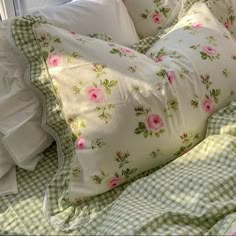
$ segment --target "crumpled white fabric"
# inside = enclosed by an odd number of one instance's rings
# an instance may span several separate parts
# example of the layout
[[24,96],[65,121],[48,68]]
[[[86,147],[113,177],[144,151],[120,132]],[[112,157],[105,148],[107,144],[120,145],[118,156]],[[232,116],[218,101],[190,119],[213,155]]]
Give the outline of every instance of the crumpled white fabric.
[[17,192],[17,186],[15,166],[18,166],[27,170],[34,170],[38,162],[42,157],[41,153],[52,143],[53,139],[41,126],[42,112],[42,108],[38,98],[29,90],[23,79],[26,67],[26,63],[22,57],[11,46],[7,39],[10,25],[10,20],[0,23],[0,195],[3,195]]

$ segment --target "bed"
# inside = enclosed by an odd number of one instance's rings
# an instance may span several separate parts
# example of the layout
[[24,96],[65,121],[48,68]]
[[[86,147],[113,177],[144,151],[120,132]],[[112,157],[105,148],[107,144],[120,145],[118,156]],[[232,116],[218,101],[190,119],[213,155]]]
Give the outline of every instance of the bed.
[[[88,205],[81,206],[80,218],[88,213],[92,216],[89,222],[80,230],[74,230],[70,232],[64,232],[56,230],[48,223],[42,211],[45,187],[55,173],[57,166],[57,158],[55,144],[44,152],[45,158],[41,160],[35,172],[28,172],[17,168],[17,173],[19,188],[19,194],[1,197],[1,235],[8,235],[102,235],[111,235],[115,234],[134,235],[140,234],[151,235],[159,235],[163,234],[178,235],[231,235],[233,228],[233,224],[236,219],[235,180],[235,143],[236,137],[235,128],[235,102],[216,114],[209,120],[207,138],[190,152],[158,171],[144,174],[142,178],[129,185],[121,186],[113,192],[91,200]],[[162,171],[166,173],[160,181],[158,177]],[[181,167],[181,171],[175,171]]]
[[[24,131],[7,133],[5,137],[17,133],[12,139],[3,139],[3,144],[15,144],[7,148],[17,165],[16,170],[17,188],[13,188],[12,193],[0,197],[0,235],[7,235],[236,235],[236,131],[235,41],[232,36],[234,19],[230,22],[232,29],[230,34],[228,24],[221,26],[219,20],[226,22],[220,15],[217,21],[206,4],[199,1],[185,2],[181,11],[179,6],[172,12],[180,11],[178,22],[172,22],[172,26],[156,35],[152,35],[153,27],[144,29],[136,26],[138,35],[133,34],[133,47],[126,39],[126,46],[120,46],[120,38],[115,35],[94,34],[87,36],[66,30],[67,26],[62,27],[62,23],[45,19],[50,15],[47,11],[39,14],[45,16],[29,16],[12,19],[1,24],[1,29],[7,36],[0,38],[10,49],[7,58],[18,66],[18,78],[12,76],[20,87],[30,92],[24,101],[34,101],[32,120],[20,116]],[[16,135],[25,134],[24,142],[29,143],[26,135],[28,127],[36,132],[31,141],[32,147],[22,149],[27,157],[23,158],[16,152],[21,150],[17,145]],[[155,23],[161,22],[160,13],[151,14],[146,10],[143,18],[150,16]],[[137,22],[128,1],[124,1],[134,22]],[[217,12],[219,2],[213,0],[212,11]],[[194,40],[202,41],[207,40],[208,46],[197,45]],[[114,151],[116,156],[114,160],[104,158]],[[73,77],[77,74],[76,80],[82,79],[74,86]],[[66,93],[71,87],[74,93]],[[147,152],[150,158],[143,159]],[[211,33],[206,39],[206,31]],[[74,114],[76,109],[80,110],[78,114]],[[193,59],[193,63],[189,63],[189,58]],[[118,84],[120,90],[114,90]],[[137,37],[144,37],[139,42]],[[101,107],[108,101],[108,106]],[[135,104],[134,109],[128,110]],[[132,120],[133,124],[126,125]],[[8,38],[8,45],[4,39]]]

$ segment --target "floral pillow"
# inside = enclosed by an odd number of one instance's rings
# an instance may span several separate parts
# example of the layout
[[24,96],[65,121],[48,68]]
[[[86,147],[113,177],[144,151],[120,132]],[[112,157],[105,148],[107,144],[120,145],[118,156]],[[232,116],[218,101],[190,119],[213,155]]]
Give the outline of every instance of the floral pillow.
[[212,13],[224,26],[224,27],[230,31],[232,35],[236,38],[236,1],[234,0],[208,0],[208,5]]
[[160,30],[164,29],[170,25],[177,17],[182,5],[182,0],[144,0],[123,0],[133,21],[138,35],[142,38],[151,36],[155,36]]
[[29,60],[30,78],[25,77],[37,90],[31,89],[35,92],[40,91],[39,95],[44,105],[44,128],[57,140],[59,159],[59,170],[50,185],[46,197],[46,207],[47,215],[53,216],[67,207],[67,213],[74,210],[68,207],[73,203],[79,203],[89,197],[106,192],[114,188],[144,171],[164,164],[182,155],[192,148],[204,138],[207,120],[213,112],[223,107],[235,99],[236,79],[235,55],[236,45],[229,33],[218,23],[204,4],[197,4],[179,24],[147,53],[151,58],[120,45],[72,33],[44,22],[39,18],[26,17],[13,20],[12,32],[16,45]]
[[[161,63],[164,68],[159,75],[165,77],[167,76],[170,84],[176,86],[174,82],[179,83],[184,80],[184,86],[182,85],[182,92],[188,91],[192,90],[192,94],[185,94],[185,105],[189,107],[189,112],[198,112],[198,120],[204,112],[209,114],[216,110],[221,103],[224,104],[235,95],[235,90],[236,86],[235,75],[236,71],[235,64],[236,57],[234,53],[236,48],[235,41],[228,31],[215,19],[207,6],[203,3],[195,3],[186,16],[181,19],[175,27],[158,42],[154,44],[152,48],[147,51],[146,55],[154,60],[157,64]],[[179,68],[181,80],[177,80],[175,76],[168,76],[166,71],[172,67]],[[229,88],[230,83],[232,89]],[[191,62],[191,65],[186,65]],[[160,87],[163,85],[160,82]],[[186,123],[190,122],[186,120]]]

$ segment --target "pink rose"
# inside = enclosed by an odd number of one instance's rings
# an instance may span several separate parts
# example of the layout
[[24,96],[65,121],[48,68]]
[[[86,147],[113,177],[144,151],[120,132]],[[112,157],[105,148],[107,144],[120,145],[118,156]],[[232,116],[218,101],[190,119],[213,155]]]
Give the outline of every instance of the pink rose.
[[202,104],[204,111],[208,113],[212,112],[213,108],[213,102],[211,98],[207,98],[203,100]]
[[98,88],[90,86],[89,88],[88,86],[87,94],[90,100],[91,101],[97,103],[103,102],[104,100],[104,94],[101,88]]
[[153,13],[151,17],[152,17],[153,22],[156,24],[160,24],[162,22],[163,18],[161,14],[159,13],[155,13],[157,12]]
[[201,23],[196,22],[192,23],[192,28],[200,28],[204,25]]
[[173,80],[177,77],[176,76],[174,71],[168,71],[166,75],[167,75],[167,78],[170,84],[172,84]]
[[109,180],[108,185],[110,189],[112,189],[118,186],[122,181],[121,177],[118,177],[114,176]]
[[119,51],[123,54],[127,56],[133,56],[134,54],[134,53],[131,49],[125,48],[120,48]]
[[155,63],[159,63],[159,62],[163,61],[163,57],[161,55],[159,58],[158,56],[155,60],[154,59]]
[[228,29],[229,29],[230,25],[230,23],[227,19],[224,23],[225,28]]
[[78,138],[76,142],[76,148],[80,150],[82,150],[86,148],[86,140],[83,138]]
[[59,66],[59,65],[61,61],[61,57],[60,56],[55,54],[51,54],[48,58],[47,60],[47,64],[51,67],[55,67]]
[[148,116],[145,121],[146,125],[146,127],[148,130],[157,132],[158,131],[164,126],[164,124],[160,116],[158,115],[152,114]]
[[211,55],[215,55],[216,53],[216,49],[215,49],[210,46],[203,46],[203,50],[206,54]]

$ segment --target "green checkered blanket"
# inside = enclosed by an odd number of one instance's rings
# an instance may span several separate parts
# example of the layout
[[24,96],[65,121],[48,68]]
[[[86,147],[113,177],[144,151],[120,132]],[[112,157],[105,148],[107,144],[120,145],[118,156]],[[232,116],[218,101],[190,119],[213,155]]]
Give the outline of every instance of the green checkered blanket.
[[[57,169],[57,159],[55,146],[51,147],[44,153],[45,157],[34,172],[29,172],[19,169],[17,171],[19,194],[0,198],[0,235],[129,235],[226,235],[236,218],[236,101],[230,105],[212,116],[209,120],[206,139],[189,152],[162,168],[151,173],[145,173],[143,177],[130,184],[126,184],[102,195],[93,198],[74,212],[74,218],[68,219],[68,224],[78,220],[85,222],[82,228],[65,232],[59,231],[51,227],[42,213],[44,194],[47,185]],[[85,217],[89,214],[89,220]]]

